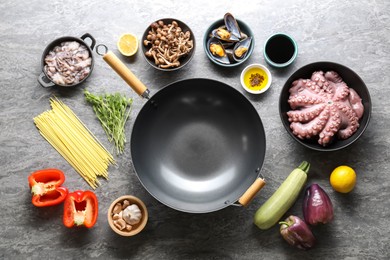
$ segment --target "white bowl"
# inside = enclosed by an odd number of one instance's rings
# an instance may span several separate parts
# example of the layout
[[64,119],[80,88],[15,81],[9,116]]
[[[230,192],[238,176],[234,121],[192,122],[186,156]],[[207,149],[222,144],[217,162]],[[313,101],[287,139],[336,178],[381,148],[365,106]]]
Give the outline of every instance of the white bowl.
[[[263,93],[268,90],[271,85],[272,81],[272,76],[270,72],[264,65],[258,64],[251,64],[246,67],[242,72],[240,78],[241,84],[244,89],[248,92],[252,94],[259,94]],[[263,77],[264,81],[267,80],[260,85],[262,85],[260,89],[257,89],[253,87],[248,86],[248,85],[245,81],[245,77],[247,73],[251,70],[258,70],[260,76]]]

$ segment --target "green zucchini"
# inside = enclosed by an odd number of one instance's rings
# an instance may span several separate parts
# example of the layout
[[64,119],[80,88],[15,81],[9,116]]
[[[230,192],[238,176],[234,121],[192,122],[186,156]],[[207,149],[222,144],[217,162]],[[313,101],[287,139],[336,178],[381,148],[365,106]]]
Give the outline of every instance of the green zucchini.
[[307,178],[307,173],[310,167],[310,163],[303,161],[298,168],[294,169],[286,179],[274,193],[256,212],[254,218],[254,222],[257,227],[264,230],[268,229],[276,224],[292,205],[293,205],[306,182]]

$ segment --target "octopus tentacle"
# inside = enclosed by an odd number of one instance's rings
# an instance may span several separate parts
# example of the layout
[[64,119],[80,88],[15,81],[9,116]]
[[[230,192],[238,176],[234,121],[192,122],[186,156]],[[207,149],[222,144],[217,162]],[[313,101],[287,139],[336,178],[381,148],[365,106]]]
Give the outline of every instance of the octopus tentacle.
[[316,82],[309,80],[301,80],[303,79],[295,81],[292,84],[292,86],[289,91],[291,95],[297,95],[302,94],[302,92],[306,90],[313,94],[326,96],[324,95],[326,95],[321,87],[316,84]]
[[300,110],[294,110],[287,112],[288,117],[290,122],[307,122],[312,120],[320,114],[324,109],[326,105],[327,104],[317,104],[312,106],[304,108]]
[[338,137],[341,139],[346,139],[356,132],[357,128],[359,127],[359,123],[358,121],[359,119],[353,109],[343,104],[337,104],[339,111],[343,116],[343,123],[338,133]]
[[335,85],[334,90],[334,94],[332,100],[335,102],[341,101],[346,99],[348,96],[350,92],[350,90],[348,86],[343,82],[339,83],[330,83]]
[[324,76],[327,80],[332,82],[335,83],[339,83],[343,82],[342,78],[340,76],[337,72],[333,71],[329,71],[325,73]]
[[326,102],[328,97],[326,93],[317,85],[313,82],[309,80],[299,80],[293,82],[293,86],[290,89],[290,97],[288,101],[292,109],[294,109],[310,105],[322,103]]
[[330,117],[322,131],[320,132],[319,137],[318,143],[324,146],[325,146],[332,142],[334,136],[338,131],[342,122],[336,106],[335,105],[331,105],[329,111],[330,109]]
[[362,100],[355,90],[351,89],[350,90],[350,94],[348,98],[350,105],[356,114],[359,119],[363,116],[364,111],[364,107],[362,103]]
[[326,82],[325,75],[324,77],[324,72],[322,71],[314,71],[316,72],[312,73],[311,80],[315,82],[319,82],[322,86],[322,83]]
[[290,123],[290,127],[292,130],[294,135],[301,139],[309,139],[318,134],[325,126],[329,118],[329,108],[327,107],[320,113],[321,114],[311,121],[307,123],[295,122]]
[[288,102],[290,105],[290,107],[294,109],[303,107],[312,106],[318,104],[325,103],[325,99],[318,98],[308,95],[310,96],[301,95],[303,96],[290,97],[288,101]]

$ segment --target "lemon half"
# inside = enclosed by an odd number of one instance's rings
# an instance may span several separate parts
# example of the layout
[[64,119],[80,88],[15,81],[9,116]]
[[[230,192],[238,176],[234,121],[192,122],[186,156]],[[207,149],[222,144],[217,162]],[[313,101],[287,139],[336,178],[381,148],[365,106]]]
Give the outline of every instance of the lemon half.
[[119,50],[122,55],[127,56],[132,56],[137,52],[138,48],[138,38],[133,34],[129,33],[125,33],[121,35],[117,43],[118,50]]

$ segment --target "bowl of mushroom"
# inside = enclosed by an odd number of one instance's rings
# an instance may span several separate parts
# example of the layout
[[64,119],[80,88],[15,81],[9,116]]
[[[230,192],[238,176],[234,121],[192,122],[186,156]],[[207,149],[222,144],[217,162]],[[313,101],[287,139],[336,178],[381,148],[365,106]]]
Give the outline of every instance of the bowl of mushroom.
[[108,222],[113,231],[122,236],[133,236],[137,234],[143,230],[146,225],[148,218],[148,213],[145,205],[139,198],[129,195],[125,195],[120,197],[113,201],[108,210]]
[[153,67],[159,70],[166,71],[172,71],[181,68],[190,62],[195,51],[195,38],[190,28],[184,23],[176,19],[168,18],[160,19],[152,23],[145,31],[142,37],[142,51],[147,62]]

